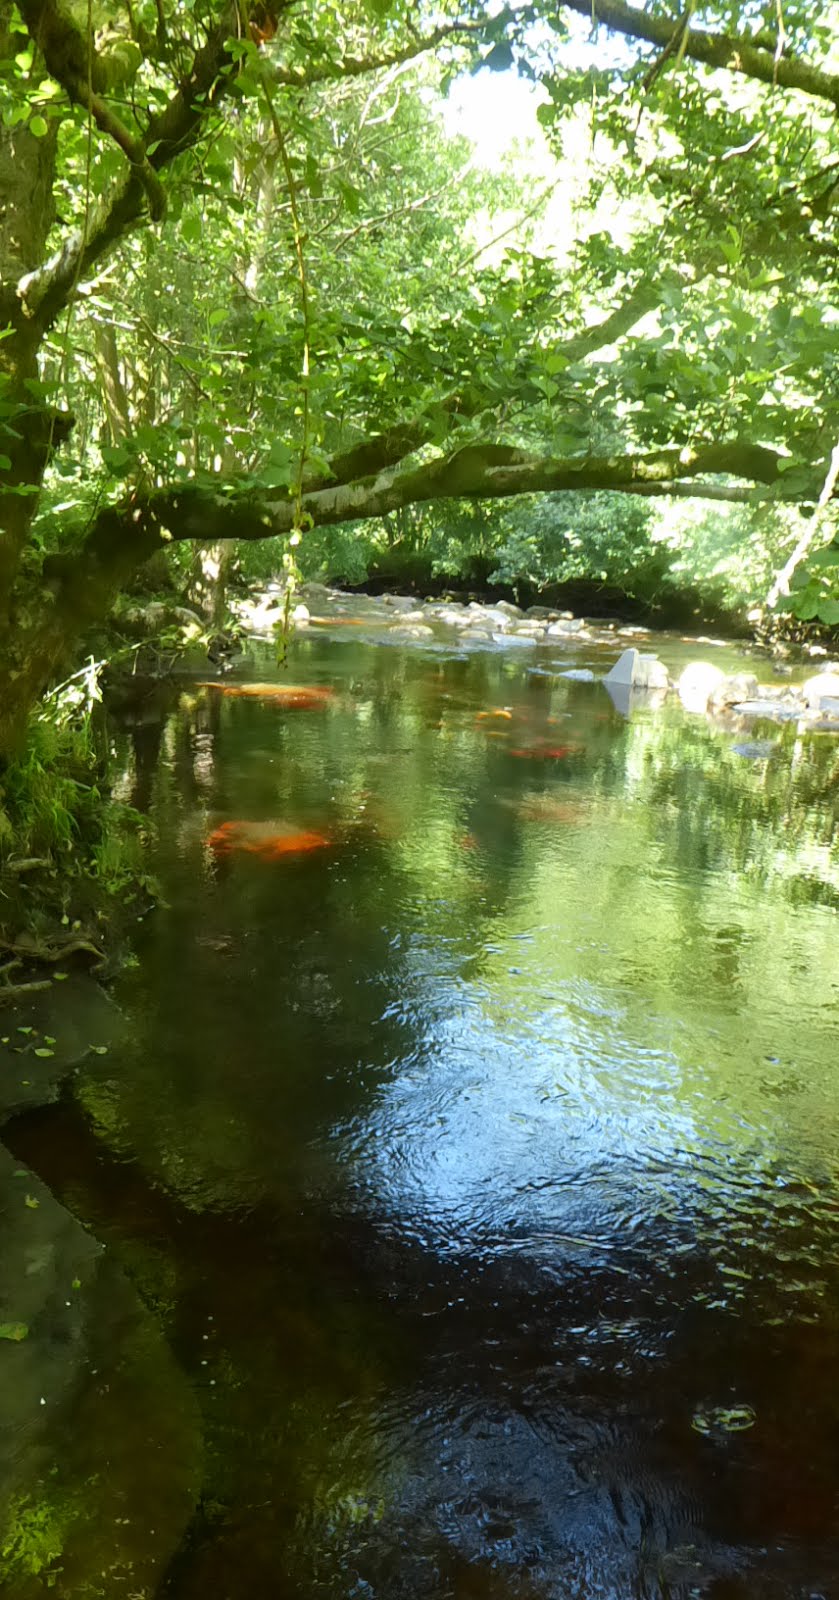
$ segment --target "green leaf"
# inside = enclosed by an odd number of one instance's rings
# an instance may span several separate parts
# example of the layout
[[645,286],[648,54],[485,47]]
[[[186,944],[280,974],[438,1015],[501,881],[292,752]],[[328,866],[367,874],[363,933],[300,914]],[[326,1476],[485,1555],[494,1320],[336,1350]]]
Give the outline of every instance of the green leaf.
[[48,130],[48,124],[44,117],[36,114],[30,117],[28,124],[29,130],[35,138],[43,138],[46,134]]
[[26,1323],[20,1322],[4,1322],[0,1324],[0,1339],[15,1342],[21,1342],[27,1338],[29,1334],[29,1329]]
[[55,1053],[53,1049],[46,1047],[40,1047],[35,1049],[33,1053],[36,1057],[43,1058],[49,1058],[53,1057]]

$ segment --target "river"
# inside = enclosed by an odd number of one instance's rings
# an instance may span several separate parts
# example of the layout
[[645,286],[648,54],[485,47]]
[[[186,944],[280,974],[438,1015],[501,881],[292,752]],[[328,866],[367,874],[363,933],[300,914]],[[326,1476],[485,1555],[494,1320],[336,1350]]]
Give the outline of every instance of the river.
[[[259,659],[254,694],[186,684],[162,717],[121,734],[126,792],[152,811],[159,841],[150,860],[165,902],[139,929],[136,963],[115,986],[129,1039],[83,1065],[71,1103],[20,1124],[15,1145],[120,1257],[156,1314],[200,1401],[206,1452],[203,1502],[163,1592],[173,1600],[478,1600],[616,1600],[699,1595],[786,1600],[839,1595],[839,1050],[837,745],[776,727],[758,745],[671,706],[622,716],[599,683],[576,683],[511,652],[404,649],[310,636],[295,641],[286,673]],[[289,683],[325,694],[288,696]]]

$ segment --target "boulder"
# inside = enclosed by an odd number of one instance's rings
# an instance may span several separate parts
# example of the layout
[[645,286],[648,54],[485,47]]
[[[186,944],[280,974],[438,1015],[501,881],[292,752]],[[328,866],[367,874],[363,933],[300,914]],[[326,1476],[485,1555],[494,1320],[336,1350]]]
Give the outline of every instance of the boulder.
[[595,674],[591,669],[583,668],[578,669],[570,669],[560,672],[558,676],[569,681],[589,683],[595,681]]
[[513,620],[522,618],[524,614],[521,608],[512,603],[504,601],[496,602],[493,609],[504,614]]
[[726,675],[722,669],[708,662],[698,661],[689,664],[683,671],[678,681],[677,690],[685,709],[691,712],[701,713],[706,711],[709,701],[725,680]]
[[294,607],[291,614],[292,620],[296,626],[307,626],[310,620],[310,610],[305,604],[301,603]]
[[606,685],[621,686],[637,689],[668,689],[670,680],[667,670],[663,663],[654,655],[643,655],[634,648],[627,648],[605,677]]
[[839,698],[839,673],[832,671],[825,671],[812,676],[803,684],[801,692],[809,708],[816,710],[823,709],[823,701]]
[[416,600],[409,596],[402,596],[388,593],[381,596],[381,604],[399,613],[405,613],[414,611],[416,607]]
[[724,675],[722,680],[709,696],[708,707],[713,712],[717,712],[740,703],[758,698],[759,686],[757,678],[753,673],[741,672]]

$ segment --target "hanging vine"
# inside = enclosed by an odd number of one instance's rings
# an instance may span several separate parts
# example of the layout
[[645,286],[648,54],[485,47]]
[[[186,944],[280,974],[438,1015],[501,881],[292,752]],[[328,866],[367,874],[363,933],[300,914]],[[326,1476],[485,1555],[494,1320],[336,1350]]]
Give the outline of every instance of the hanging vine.
[[300,380],[301,439],[294,481],[292,486],[293,504],[292,528],[284,561],[286,585],[282,618],[276,629],[278,665],[286,663],[291,626],[291,607],[299,576],[295,553],[306,527],[311,525],[311,520],[303,510],[303,489],[306,464],[309,457],[311,414],[310,377],[310,301],[304,251],[304,237],[301,219],[298,193],[284,133],[268,85],[263,81],[264,98],[286,182],[288,193],[303,326],[303,349]]

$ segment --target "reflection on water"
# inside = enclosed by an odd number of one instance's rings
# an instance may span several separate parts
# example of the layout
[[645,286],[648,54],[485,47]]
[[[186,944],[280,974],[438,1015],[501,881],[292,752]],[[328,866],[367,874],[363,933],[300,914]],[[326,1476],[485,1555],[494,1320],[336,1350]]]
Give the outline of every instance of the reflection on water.
[[[501,657],[381,651],[350,637],[294,645],[295,699],[194,687],[151,737],[142,730],[126,780],[155,812],[167,905],[150,923],[119,998],[133,1021],[133,1047],[86,1063],[73,1109],[20,1127],[17,1146],[121,1254],[159,1315],[200,1396],[209,1441],[204,1507],[166,1590],[176,1600],[293,1596],[428,1597],[825,1596],[839,1592],[839,1325],[836,1041],[839,866],[834,840],[834,745],[775,727],[769,753],[670,709],[623,719],[598,685],[567,681]],[[330,849],[260,847],[312,837]]]

